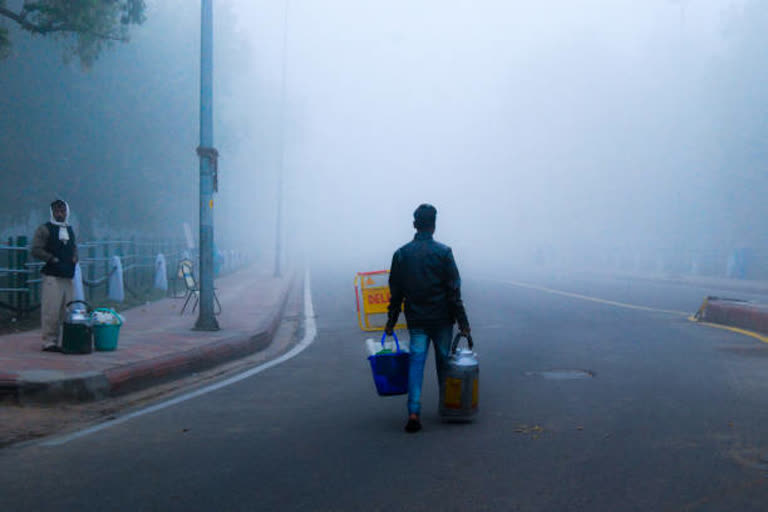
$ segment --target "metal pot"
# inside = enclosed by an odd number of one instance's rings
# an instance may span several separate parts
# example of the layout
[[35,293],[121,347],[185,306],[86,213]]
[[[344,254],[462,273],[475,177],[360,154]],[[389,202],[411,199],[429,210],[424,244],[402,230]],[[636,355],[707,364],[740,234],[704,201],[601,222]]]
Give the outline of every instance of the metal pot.
[[62,329],[62,351],[67,354],[86,354],[93,352],[93,341],[90,317],[90,307],[87,302],[77,300],[66,303],[67,309]]

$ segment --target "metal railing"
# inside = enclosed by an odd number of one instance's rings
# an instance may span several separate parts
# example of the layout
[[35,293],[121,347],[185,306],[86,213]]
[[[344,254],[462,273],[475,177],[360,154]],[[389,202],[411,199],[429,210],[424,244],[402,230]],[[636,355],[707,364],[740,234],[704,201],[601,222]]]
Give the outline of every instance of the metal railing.
[[[196,264],[197,252],[185,250],[185,243],[179,240],[139,240],[133,238],[125,240],[92,240],[78,243],[79,261],[82,274],[83,287],[86,300],[92,302],[108,300],[108,281],[115,269],[112,258],[117,255],[121,260],[124,290],[138,299],[148,296],[154,287],[157,254],[164,254],[166,262],[166,278],[169,283],[167,295],[176,296],[184,288],[178,277],[178,263],[186,257],[191,257]],[[27,236],[9,237],[7,244],[0,243],[0,309],[9,310],[14,316],[22,317],[40,308],[40,288],[42,281],[41,270],[45,263],[29,260],[29,250]],[[219,274],[225,274],[237,270],[249,262],[248,255],[235,251],[221,251],[217,256]]]

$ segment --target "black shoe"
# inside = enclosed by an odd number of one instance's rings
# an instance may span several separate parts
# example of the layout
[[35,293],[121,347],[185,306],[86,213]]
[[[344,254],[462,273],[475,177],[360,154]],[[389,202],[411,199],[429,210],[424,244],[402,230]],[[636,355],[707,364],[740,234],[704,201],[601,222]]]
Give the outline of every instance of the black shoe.
[[419,420],[415,419],[409,419],[406,425],[405,426],[405,431],[409,433],[413,433],[417,432],[421,430],[422,426]]
[[46,352],[56,352],[61,353],[63,349],[59,346],[54,344],[50,344],[43,348],[42,350]]

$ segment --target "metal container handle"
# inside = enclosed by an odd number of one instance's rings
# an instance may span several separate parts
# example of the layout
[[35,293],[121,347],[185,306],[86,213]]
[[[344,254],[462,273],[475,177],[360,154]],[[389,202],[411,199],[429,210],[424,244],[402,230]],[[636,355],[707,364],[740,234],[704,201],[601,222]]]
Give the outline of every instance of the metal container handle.
[[458,332],[455,336],[451,345],[450,354],[454,354],[458,347],[461,337],[466,337],[468,344],[469,349],[473,351],[473,340],[471,334],[464,335],[462,332]]
[[67,303],[66,303],[65,307],[68,308],[69,308],[70,305],[77,303],[81,303],[85,305],[86,307],[86,311],[90,311],[92,309],[91,308],[90,304],[85,301],[81,300],[75,300]]

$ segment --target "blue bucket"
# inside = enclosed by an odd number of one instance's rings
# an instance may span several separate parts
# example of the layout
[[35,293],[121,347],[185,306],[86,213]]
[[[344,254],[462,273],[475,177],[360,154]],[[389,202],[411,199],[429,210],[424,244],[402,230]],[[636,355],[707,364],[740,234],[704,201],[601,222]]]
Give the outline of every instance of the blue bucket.
[[107,308],[96,308],[94,312],[98,311],[111,313],[117,320],[118,324],[104,324],[92,323],[92,327],[94,347],[97,351],[111,351],[116,350],[118,342],[120,328],[122,324],[121,318],[114,310]]
[[[387,396],[407,394],[408,390],[409,358],[409,353],[401,350],[398,341],[397,336],[393,334],[397,348],[396,352],[386,352],[370,355],[368,359],[372,370],[374,382],[379,396]],[[381,340],[382,348],[384,347],[384,341],[387,333],[384,333]]]

